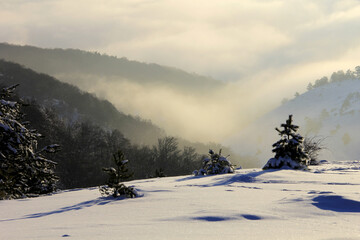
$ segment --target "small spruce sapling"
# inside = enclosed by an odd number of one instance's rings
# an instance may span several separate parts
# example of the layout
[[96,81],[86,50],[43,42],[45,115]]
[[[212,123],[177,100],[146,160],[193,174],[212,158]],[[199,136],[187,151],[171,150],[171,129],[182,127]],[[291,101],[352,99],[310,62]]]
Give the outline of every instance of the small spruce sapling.
[[301,135],[296,133],[299,127],[293,124],[292,114],[291,116],[290,114],[288,119],[285,124],[281,124],[282,130],[276,129],[276,130],[282,138],[271,146],[273,146],[273,150],[272,150],[275,154],[274,158],[269,159],[263,169],[285,168],[300,169],[306,169],[308,164],[309,158],[303,148],[303,138]]
[[133,173],[129,173],[129,171],[126,166],[128,162],[125,158],[124,154],[120,150],[115,154],[113,154],[113,159],[116,166],[116,169],[112,167],[108,168],[101,169],[109,175],[108,181],[107,181],[105,186],[101,186],[99,189],[102,196],[107,196],[111,195],[115,198],[121,196],[129,197],[132,198],[137,196],[137,192],[134,188],[125,186],[126,185],[121,182],[132,177]]
[[220,148],[219,153],[215,153],[214,151],[210,149],[209,152],[209,158],[205,158],[203,161],[203,166],[200,170],[196,170],[194,171],[194,175],[211,175],[218,174],[233,173],[234,171],[234,165],[232,165],[230,161],[225,157],[221,155],[221,150]]

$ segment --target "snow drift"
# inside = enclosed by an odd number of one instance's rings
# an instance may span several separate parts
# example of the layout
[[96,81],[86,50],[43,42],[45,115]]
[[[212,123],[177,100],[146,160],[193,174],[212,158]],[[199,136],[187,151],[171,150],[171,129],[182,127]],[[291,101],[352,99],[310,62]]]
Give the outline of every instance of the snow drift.
[[360,161],[350,161],[311,167],[311,171],[245,169],[236,170],[234,174],[228,174],[208,176],[186,176],[150,179],[133,181],[125,184],[135,187],[141,196],[133,199],[116,199],[109,197],[101,197],[98,188],[68,190],[37,198],[0,201],[0,229],[0,238],[9,240],[34,239],[156,239],[282,239],[358,239],[360,235],[358,224],[360,209],[359,187],[360,183]]

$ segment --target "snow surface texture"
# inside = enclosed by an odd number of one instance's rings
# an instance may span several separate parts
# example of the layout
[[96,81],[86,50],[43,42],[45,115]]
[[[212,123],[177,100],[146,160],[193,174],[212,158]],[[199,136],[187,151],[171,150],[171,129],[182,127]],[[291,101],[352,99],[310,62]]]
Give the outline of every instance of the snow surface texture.
[[356,160],[360,155],[360,137],[359,133],[360,107],[360,80],[347,80],[347,81],[331,83],[314,89],[305,93],[286,103],[265,115],[229,139],[225,144],[231,146],[233,150],[242,155],[256,156],[259,167],[263,166],[269,158],[273,157],[272,148],[272,144],[279,139],[279,135],[274,129],[286,120],[289,114],[293,115],[294,124],[299,126],[299,132],[303,137],[310,136],[319,136],[325,138],[323,145],[328,149],[321,152],[320,157],[327,160],[348,159]]
[[315,166],[310,171],[243,169],[230,174],[207,176],[183,176],[132,181],[125,184],[135,186],[141,196],[133,199],[102,198],[97,188],[69,190],[42,197],[30,199],[0,201],[0,239],[14,240],[29,239],[128,239],[252,239],[360,239],[360,229],[359,225],[360,215],[360,160]]
[[264,165],[263,169],[274,169],[278,168],[285,169],[285,168],[290,169],[302,169],[305,167],[303,166],[302,166],[297,162],[288,157],[282,158],[284,157],[280,157],[277,159],[278,158],[273,158],[269,159],[265,166]]

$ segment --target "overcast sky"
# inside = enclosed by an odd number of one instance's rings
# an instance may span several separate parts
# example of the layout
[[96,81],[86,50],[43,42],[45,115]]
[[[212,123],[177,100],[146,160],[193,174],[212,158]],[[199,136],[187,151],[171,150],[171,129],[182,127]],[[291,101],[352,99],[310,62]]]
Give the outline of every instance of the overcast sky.
[[[49,0],[0,0],[0,42],[4,42],[54,48],[75,48],[100,52],[139,61],[176,67],[188,71],[231,82],[223,104],[218,108],[224,111],[224,106],[229,108],[226,112],[230,114],[238,108],[237,116],[242,114],[255,115],[281,101],[285,97],[292,97],[295,92],[305,90],[308,83],[325,75],[329,76],[334,71],[352,69],[360,64],[360,0],[220,0]],[[232,117],[234,126],[239,125],[237,117]],[[227,132],[232,133],[232,125]],[[190,130],[195,133],[197,127]]]
[[178,68],[223,80],[246,80],[270,72],[280,72],[287,77],[295,77],[294,81],[300,81],[297,77],[299,73],[316,77],[338,69],[355,67],[360,56],[360,0],[319,0],[315,1],[301,0],[272,1],[268,0],[198,0],[194,1],[148,0],[75,0],[0,0],[0,41],[5,42],[46,47],[76,48],[95,51],[146,62],[153,62]]

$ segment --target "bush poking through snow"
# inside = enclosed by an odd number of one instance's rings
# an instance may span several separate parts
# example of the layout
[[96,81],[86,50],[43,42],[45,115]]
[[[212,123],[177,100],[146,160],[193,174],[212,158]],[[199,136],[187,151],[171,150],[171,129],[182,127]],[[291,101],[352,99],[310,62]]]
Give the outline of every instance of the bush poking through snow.
[[276,129],[281,137],[281,139],[272,145],[274,150],[272,150],[275,154],[274,158],[269,159],[265,166],[263,168],[264,170],[267,169],[289,168],[294,169],[306,169],[307,165],[308,165],[309,157],[303,148],[303,137],[299,134],[296,133],[299,127],[292,124],[292,115],[289,115],[289,117],[285,124],[281,124],[282,130]]
[[319,153],[321,150],[326,149],[324,145],[323,146],[323,141],[326,139],[322,137],[305,137],[303,144],[304,146],[304,152],[309,156],[310,162],[309,160],[309,165],[319,165],[320,163],[318,159]]
[[53,153],[57,151],[59,147],[57,144],[51,145],[37,151],[37,140],[41,135],[34,130],[28,129],[27,123],[22,122],[23,116],[21,109],[22,104],[16,101],[12,101],[13,92],[18,85],[2,89],[0,93],[0,199],[9,199],[27,197],[32,197],[52,192],[55,190],[58,178],[54,175],[54,170],[56,163],[45,158],[43,153]]
[[128,171],[126,164],[129,162],[125,158],[124,154],[120,150],[115,154],[113,154],[113,159],[116,165],[116,169],[112,167],[108,168],[103,168],[103,171],[109,175],[109,178],[105,186],[100,186],[99,190],[102,196],[108,196],[112,195],[115,198],[121,196],[129,197],[132,198],[137,196],[137,192],[134,188],[125,186],[122,181],[130,178],[133,174]]
[[209,158],[205,158],[203,161],[203,166],[200,170],[196,170],[194,171],[194,175],[211,175],[218,174],[233,173],[234,171],[234,165],[232,165],[230,161],[225,157],[221,155],[221,149],[220,149],[219,153],[215,153],[210,148],[209,153]]

